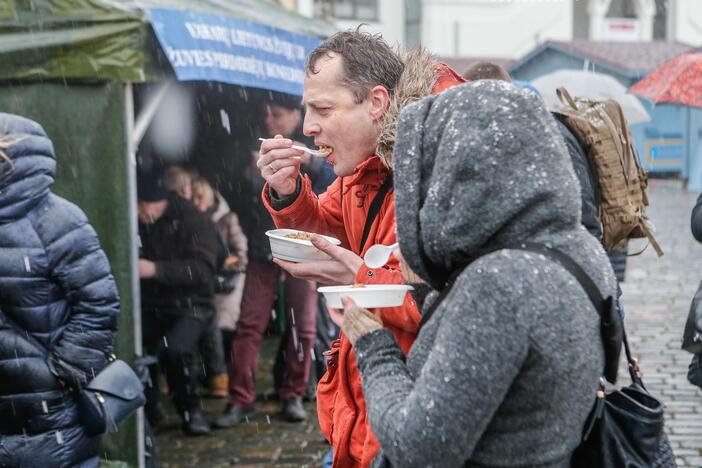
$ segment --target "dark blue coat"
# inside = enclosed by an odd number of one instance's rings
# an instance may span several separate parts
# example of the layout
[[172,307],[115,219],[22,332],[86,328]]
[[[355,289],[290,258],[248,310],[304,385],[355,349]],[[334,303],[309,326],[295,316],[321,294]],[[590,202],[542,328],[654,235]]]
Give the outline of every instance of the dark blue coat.
[[98,455],[99,437],[86,437],[80,426],[73,392],[62,386],[78,389],[102,369],[112,351],[119,309],[119,298],[107,258],[101,249],[96,234],[82,211],[75,205],[51,193],[50,188],[54,181],[56,162],[52,145],[41,126],[27,119],[8,114],[0,114],[0,141],[12,143],[4,151],[12,163],[0,162],[0,466],[43,467],[72,466]]

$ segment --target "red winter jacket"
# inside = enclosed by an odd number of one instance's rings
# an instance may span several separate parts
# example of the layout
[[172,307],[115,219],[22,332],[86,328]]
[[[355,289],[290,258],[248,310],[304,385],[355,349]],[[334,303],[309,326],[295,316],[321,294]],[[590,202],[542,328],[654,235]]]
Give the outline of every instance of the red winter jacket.
[[[351,176],[337,178],[319,198],[312,192],[309,178],[305,176],[302,181],[301,192],[293,203],[280,211],[275,211],[271,205],[268,185],[263,188],[263,201],[278,228],[292,228],[331,236],[341,240],[342,246],[362,256],[369,247],[375,244],[389,245],[397,242],[394,211],[394,189],[389,191],[371,228],[364,249],[359,247],[370,204],[383,183],[391,174],[377,156],[371,156],[356,168]],[[351,344],[343,334],[332,343],[332,349],[324,353],[331,357],[327,365],[327,371],[317,387],[317,408],[321,430],[333,448],[334,468],[368,467],[380,448],[368,421],[360,374],[356,366],[356,358]],[[384,326],[391,330],[402,350],[407,354],[416,336],[420,319],[420,311],[408,293],[401,307],[378,309]],[[404,284],[396,259],[392,258],[386,267],[370,270],[363,264],[356,277],[356,284]],[[438,77],[431,91],[435,94],[449,87],[465,81],[446,65],[439,65],[435,71]]]

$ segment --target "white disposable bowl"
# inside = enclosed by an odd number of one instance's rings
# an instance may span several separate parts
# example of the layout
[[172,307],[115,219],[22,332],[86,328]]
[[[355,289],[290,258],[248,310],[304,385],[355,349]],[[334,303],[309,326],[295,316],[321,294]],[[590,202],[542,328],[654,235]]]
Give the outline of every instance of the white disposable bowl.
[[[294,233],[302,233],[303,231],[292,229],[276,229],[265,232],[270,242],[273,257],[292,262],[305,262],[330,259],[330,257],[313,246],[311,242],[307,240],[288,238],[284,236]],[[328,241],[335,245],[340,245],[340,240],[326,236],[322,236]]]
[[387,285],[364,285],[364,287],[340,286],[327,286],[318,288],[318,292],[324,294],[327,305],[332,308],[343,308],[341,298],[347,296],[352,298],[358,306],[365,308],[397,307],[403,304],[405,296],[408,291],[413,290],[413,286],[405,285],[389,284]]

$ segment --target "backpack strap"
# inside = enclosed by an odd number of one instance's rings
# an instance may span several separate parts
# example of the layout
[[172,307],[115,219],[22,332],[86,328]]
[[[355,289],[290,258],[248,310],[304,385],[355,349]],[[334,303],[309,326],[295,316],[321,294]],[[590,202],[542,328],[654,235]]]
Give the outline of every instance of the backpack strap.
[[625,256],[630,257],[637,256],[643,253],[647,249],[650,244],[654,249],[658,257],[661,257],[664,253],[660,245],[657,241],[644,221],[641,221],[639,225],[640,228],[649,241],[640,251],[633,254],[628,254]]
[[359,248],[359,255],[362,253],[373,223],[379,212],[388,192],[393,186],[393,181],[392,176],[389,175],[382,185],[371,203],[366,219]]
[[580,284],[600,317],[600,332],[604,348],[605,360],[603,375],[611,383],[616,382],[622,342],[624,343],[631,376],[634,381],[640,381],[640,372],[636,360],[632,358],[623,328],[623,324],[614,299],[611,295],[605,299],[592,279],[574,260],[561,251],[542,244],[530,242],[522,242],[487,250],[474,257],[463,266],[455,270],[438,297],[423,316],[420,322],[420,328],[428,321],[451,290],[456,280],[469,265],[483,256],[501,250],[520,250],[541,254],[559,264],[571,274]]
[[557,96],[561,102],[563,104],[568,107],[572,108],[573,110],[578,111],[578,108],[574,100],[569,93],[565,87],[561,86],[562,87],[557,88],[556,92]]

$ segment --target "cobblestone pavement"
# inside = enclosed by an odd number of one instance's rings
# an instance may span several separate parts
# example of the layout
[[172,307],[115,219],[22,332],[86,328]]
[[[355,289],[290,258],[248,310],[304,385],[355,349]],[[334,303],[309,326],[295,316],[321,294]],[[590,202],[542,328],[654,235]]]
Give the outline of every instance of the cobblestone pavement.
[[[702,277],[702,245],[692,239],[689,225],[690,213],[697,196],[684,191],[677,182],[652,180],[649,193],[651,204],[648,214],[657,227],[657,238],[666,253],[660,260],[650,248],[641,255],[628,258],[626,282],[622,285],[627,327],[634,354],[640,358],[645,382],[652,393],[662,399],[666,405],[667,429],[681,468],[702,466],[702,391],[687,382],[686,374],[691,355],[680,349],[682,331],[690,301]],[[300,425],[285,423],[278,416],[278,402],[261,400],[257,404],[258,414],[257,418],[234,429],[214,431],[211,436],[196,438],[182,437],[177,416],[170,414],[167,423],[156,434],[160,462],[162,467],[285,466],[293,467],[321,466],[321,459],[329,448],[317,427],[314,404],[306,404],[309,415],[308,422]],[[271,338],[266,340],[258,374],[257,390],[263,394],[271,392],[271,365],[277,339]],[[220,400],[205,400],[205,412],[212,418],[225,404]],[[630,247],[631,253],[644,244],[636,240]],[[626,384],[626,374],[622,374],[619,385]]]
[[[642,255],[628,258],[626,280],[622,285],[626,325],[633,353],[640,358],[644,382],[651,393],[662,399],[666,406],[667,428],[680,467],[702,467],[702,391],[686,380],[687,368],[692,355],[680,349],[682,333],[691,300],[702,277],[702,245],[695,241],[690,232],[690,213],[698,195],[683,190],[677,182],[652,179],[649,190],[650,206],[648,212],[657,229],[656,237],[666,254],[659,259],[650,247]],[[636,247],[646,244],[638,240],[630,244],[630,252],[636,252]],[[623,374],[618,384],[625,384],[627,375]]]
[[[214,429],[211,435],[202,437],[185,437],[180,430],[180,420],[172,408],[165,423],[156,430],[156,445],[158,452],[159,467],[168,468],[213,468],[234,466],[239,467],[255,467],[270,466],[295,468],[302,467],[319,467],[323,457],[330,448],[318,428],[315,403],[304,403],[308,413],[308,422],[297,424],[284,422],[279,415],[280,403],[269,396],[273,393],[272,366],[278,341],[277,335],[265,339],[256,377],[259,397],[256,403],[257,415],[248,422],[231,429]],[[211,400],[204,399],[204,414],[210,421],[223,410],[227,400]]]

